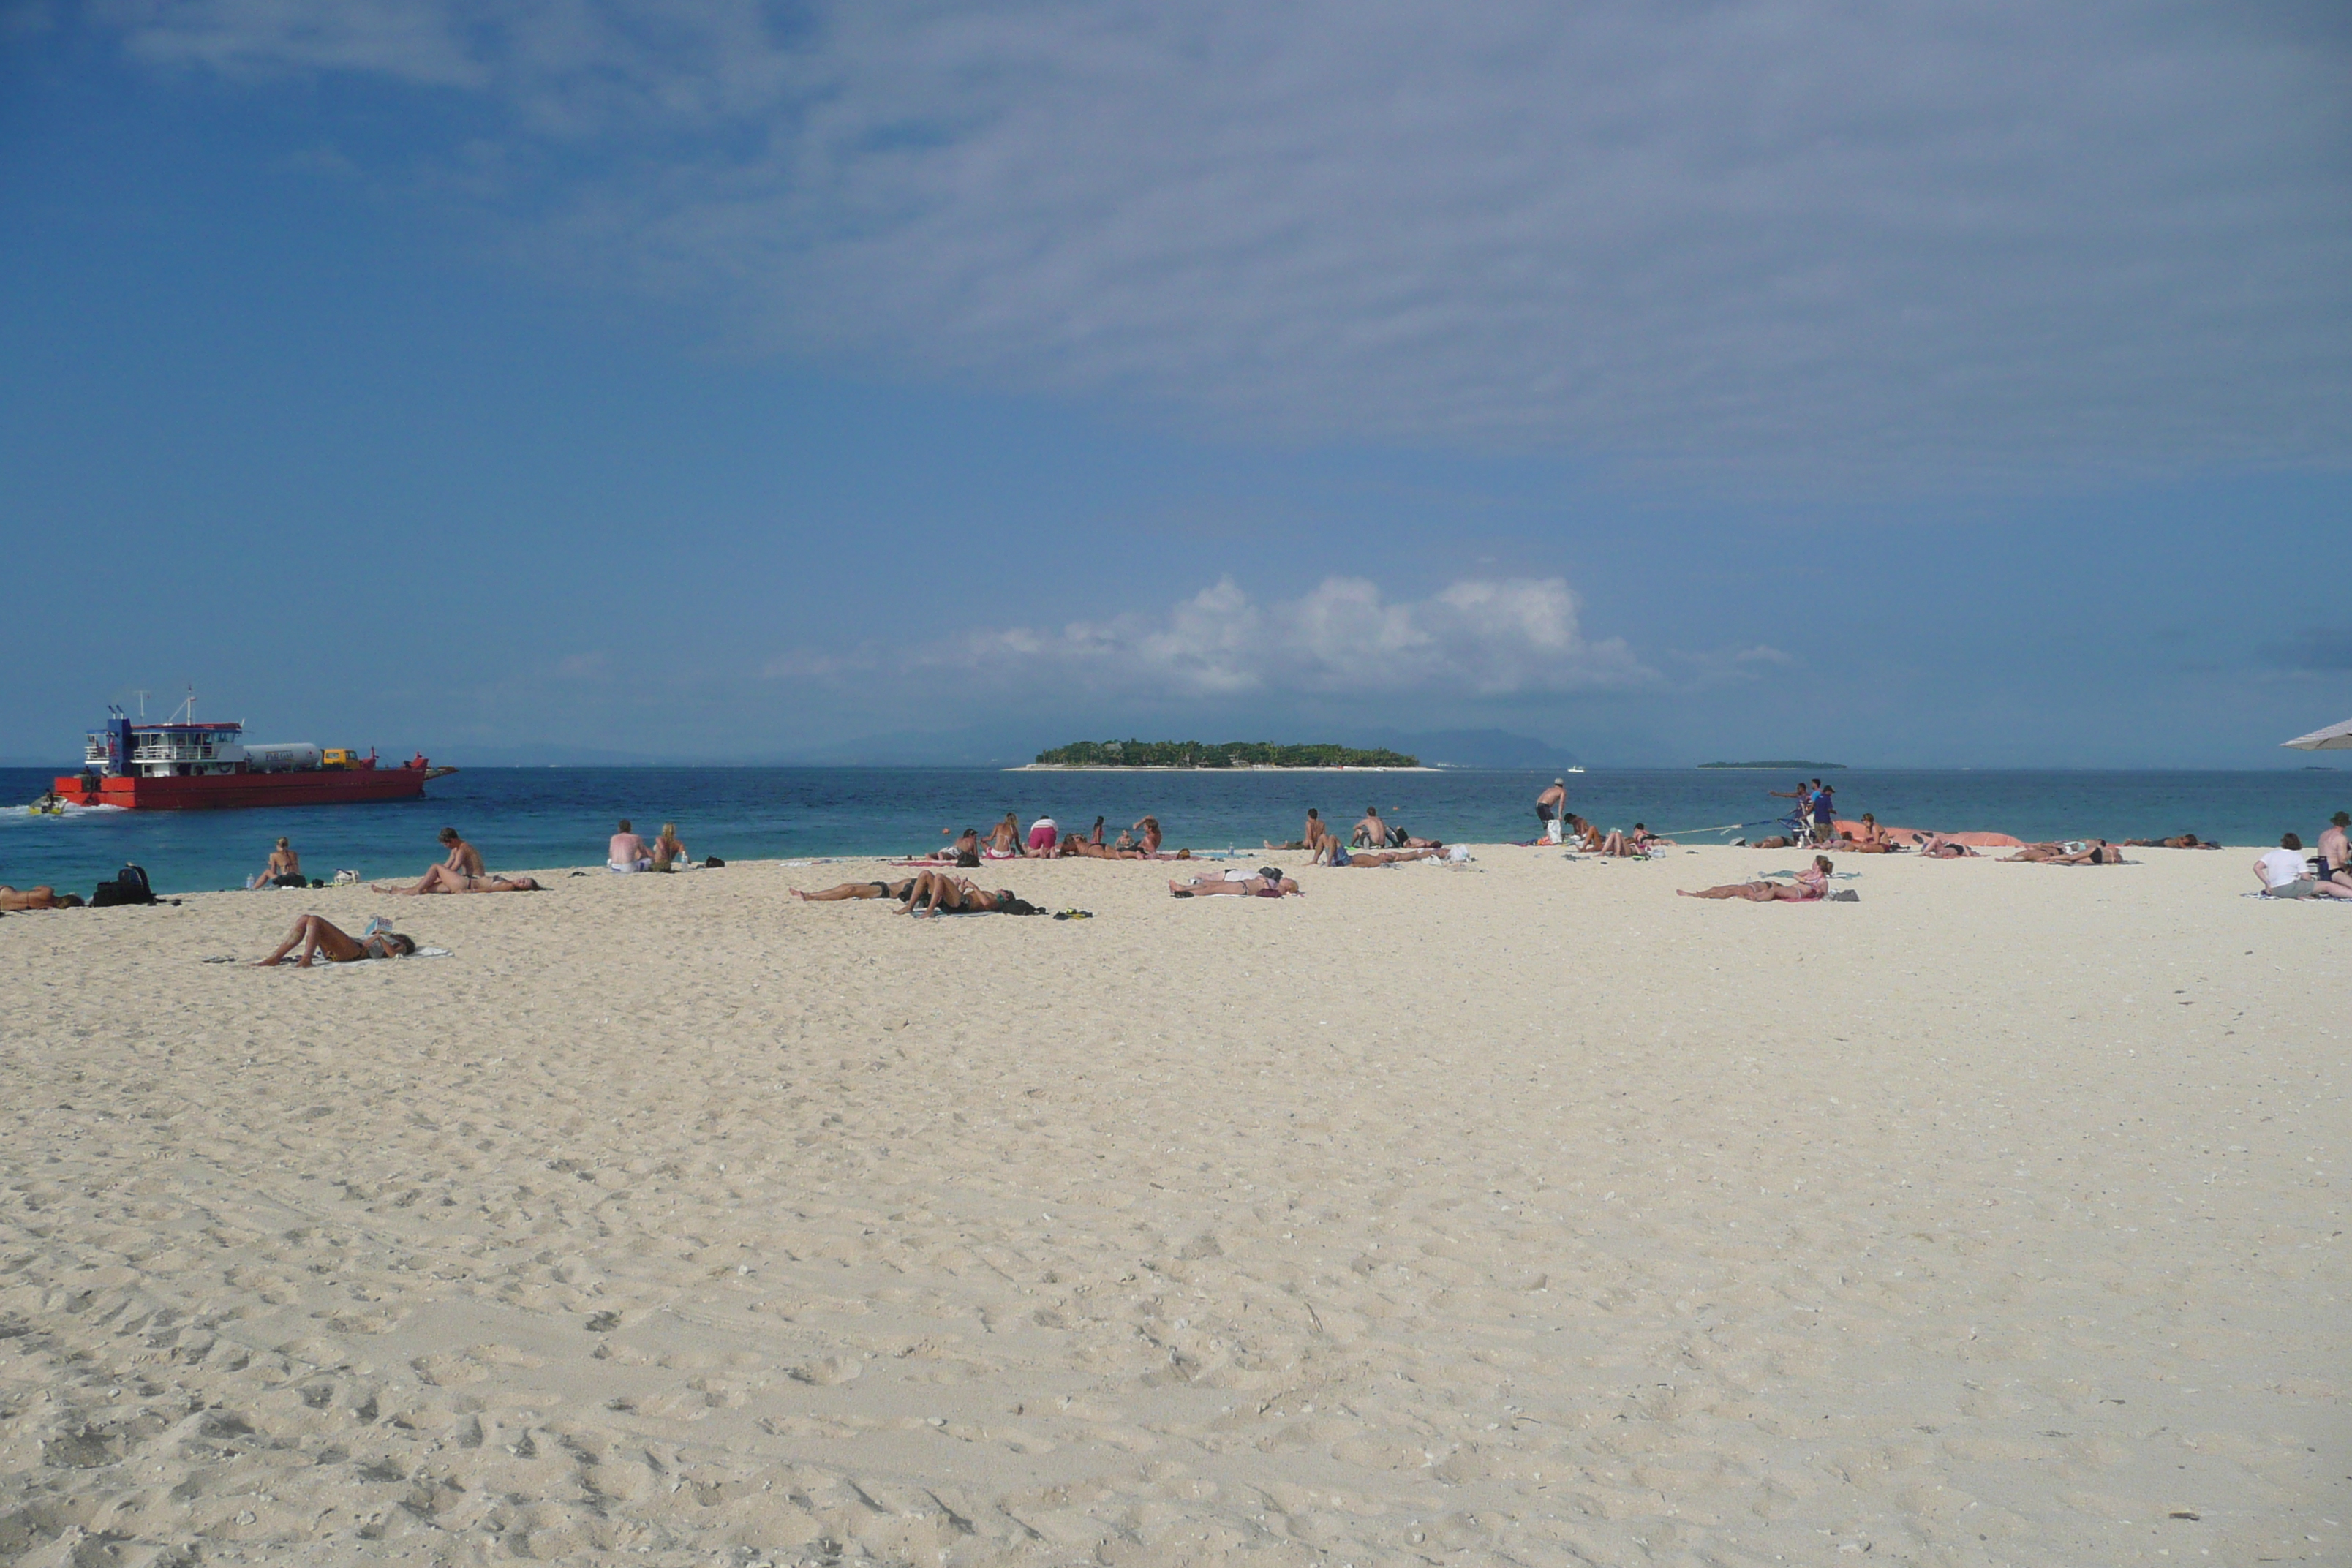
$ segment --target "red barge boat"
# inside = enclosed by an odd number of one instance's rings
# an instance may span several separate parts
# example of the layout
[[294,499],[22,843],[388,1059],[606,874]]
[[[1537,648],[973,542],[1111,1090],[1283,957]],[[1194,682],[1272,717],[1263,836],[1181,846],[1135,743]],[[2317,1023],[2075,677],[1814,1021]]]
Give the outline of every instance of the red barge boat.
[[172,722],[136,723],[112,704],[106,728],[88,732],[83,772],[53,779],[54,795],[65,805],[176,810],[322,805],[418,799],[427,780],[455,772],[453,767],[432,767],[421,753],[404,764],[382,766],[373,752],[363,757],[344,749],[324,749],[310,743],[247,744],[241,723],[194,721],[193,694]]

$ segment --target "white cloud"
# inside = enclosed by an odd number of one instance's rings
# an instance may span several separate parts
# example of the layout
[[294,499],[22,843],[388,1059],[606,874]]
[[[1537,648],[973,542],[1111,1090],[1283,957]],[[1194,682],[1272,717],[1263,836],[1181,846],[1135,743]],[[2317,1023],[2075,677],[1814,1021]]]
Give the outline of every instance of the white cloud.
[[1343,693],[1480,697],[1622,689],[1656,681],[1622,639],[1588,640],[1579,627],[1579,599],[1560,579],[1458,581],[1423,601],[1390,601],[1369,581],[1335,575],[1299,599],[1260,605],[1227,578],[1162,614],[1129,614],[1108,620],[1073,622],[1056,630],[1023,627],[980,632],[909,655],[914,668],[957,668],[971,678],[1015,688],[1041,681],[1097,694],[1139,693],[1180,700]]
[[790,21],[756,0],[640,5],[587,0],[188,0],[121,11],[139,55],[235,71],[349,69],[480,94],[510,115],[506,197],[553,261],[710,299],[767,342],[880,356],[912,370],[1022,386],[1118,391],[1273,430],[1564,447],[1627,458],[1853,471],[1885,468],[2183,467],[2352,458],[2352,161],[2343,134],[2347,33],[2329,9],[2090,0],[2072,6],[1736,0],[1705,5],[1145,3],[817,5]]

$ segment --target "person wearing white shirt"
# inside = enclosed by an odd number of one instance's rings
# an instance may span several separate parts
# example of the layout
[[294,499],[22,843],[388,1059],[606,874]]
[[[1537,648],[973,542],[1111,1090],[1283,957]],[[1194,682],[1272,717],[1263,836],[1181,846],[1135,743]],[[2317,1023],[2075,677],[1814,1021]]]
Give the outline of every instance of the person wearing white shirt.
[[2322,882],[2312,875],[2299,837],[2291,831],[2284,835],[2279,847],[2260,857],[2253,868],[2270,898],[2300,899],[2320,896],[2352,897],[2352,890],[2339,889],[2332,882]]

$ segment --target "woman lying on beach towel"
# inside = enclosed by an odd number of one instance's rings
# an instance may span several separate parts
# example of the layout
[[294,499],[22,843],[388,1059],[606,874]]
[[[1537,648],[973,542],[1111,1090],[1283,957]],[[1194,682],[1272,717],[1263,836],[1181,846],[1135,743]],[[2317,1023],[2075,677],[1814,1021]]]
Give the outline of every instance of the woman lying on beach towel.
[[25,911],[82,907],[82,901],[78,895],[58,895],[51,887],[45,885],[24,889],[0,885],[0,911]]
[[902,900],[908,898],[916,879],[911,878],[894,883],[877,881],[844,883],[829,889],[814,891],[790,889],[793,898],[803,901],[831,901],[879,899]]
[[1351,849],[1343,845],[1336,836],[1327,837],[1317,852],[1313,863],[1338,868],[1377,868],[1408,861],[1442,858],[1445,851],[1435,849],[1384,850]]
[[374,884],[372,890],[402,895],[489,893],[517,891],[543,890],[541,885],[530,877],[471,876],[452,870],[446,866],[436,866],[414,887],[405,887],[394,884]]
[[2201,841],[2193,831],[2171,837],[2156,839],[2129,839],[2123,841],[2124,847],[2200,849],[2220,849],[2218,842]]
[[386,930],[357,941],[319,915],[308,914],[298,919],[286,940],[272,953],[257,962],[256,966],[276,966],[299,949],[296,967],[311,967],[316,957],[335,964],[409,956],[418,946],[410,937]]
[[1918,853],[1922,858],[1944,859],[1975,857],[1977,851],[1957,839],[1938,833],[1930,833],[1919,843]]
[[2123,864],[2120,850],[2102,840],[2031,845],[2023,847],[2015,854],[2002,858],[2005,863],[2021,862],[2057,865]]
[[903,899],[900,912],[930,917],[942,912],[997,912],[1013,914],[1039,914],[1046,911],[1015,896],[1008,889],[985,890],[965,879],[950,877],[942,873],[925,871],[914,877]]
[[1183,882],[1170,879],[1169,888],[1172,897],[1182,898],[1232,894],[1274,898],[1304,893],[1296,881],[1280,874],[1277,868],[1269,867],[1252,872],[1227,871],[1219,877],[1197,876]]
[[1678,896],[1703,899],[1741,899],[1758,902],[1780,901],[1817,901],[1825,898],[1832,863],[1826,856],[1815,856],[1811,868],[1799,874],[1793,886],[1763,880],[1720,886],[1696,891],[1677,890]]

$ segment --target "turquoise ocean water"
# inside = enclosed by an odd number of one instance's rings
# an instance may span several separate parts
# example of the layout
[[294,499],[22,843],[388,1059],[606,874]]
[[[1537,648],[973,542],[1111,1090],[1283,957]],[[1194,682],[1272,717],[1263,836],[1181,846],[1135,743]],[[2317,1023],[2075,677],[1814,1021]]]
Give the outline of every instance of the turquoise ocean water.
[[[196,813],[95,812],[61,818],[32,817],[15,807],[46,789],[50,770],[0,769],[0,884],[51,884],[84,894],[127,859],[145,866],[159,891],[240,888],[280,834],[291,837],[313,876],[348,866],[373,879],[416,875],[439,857],[436,830],[453,824],[481,847],[494,869],[599,865],[615,818],[626,815],[647,836],[674,820],[692,852],[731,859],[909,853],[938,847],[942,827],[987,826],[1008,809],[1083,828],[1102,814],[1113,832],[1149,811],[1161,820],[1171,846],[1213,851],[1295,837],[1308,805],[1344,826],[1371,804],[1418,836],[1474,842],[1533,837],[1532,802],[1549,773],[1460,770],[1423,773],[1027,773],[971,769],[469,769],[432,783],[422,803]],[[2232,846],[2269,845],[2289,828],[2311,841],[2334,810],[2352,808],[2352,770],[2235,772],[1842,771],[1832,775],[1843,816],[1871,811],[1889,824],[1955,830],[1996,829],[2027,838],[2159,837],[2189,830]],[[1605,827],[1642,822],[1696,842],[1727,842],[1734,833],[1693,830],[1768,821],[1787,808],[1766,792],[1793,784],[1780,773],[1678,769],[1594,772],[1570,777],[1571,808]]]

